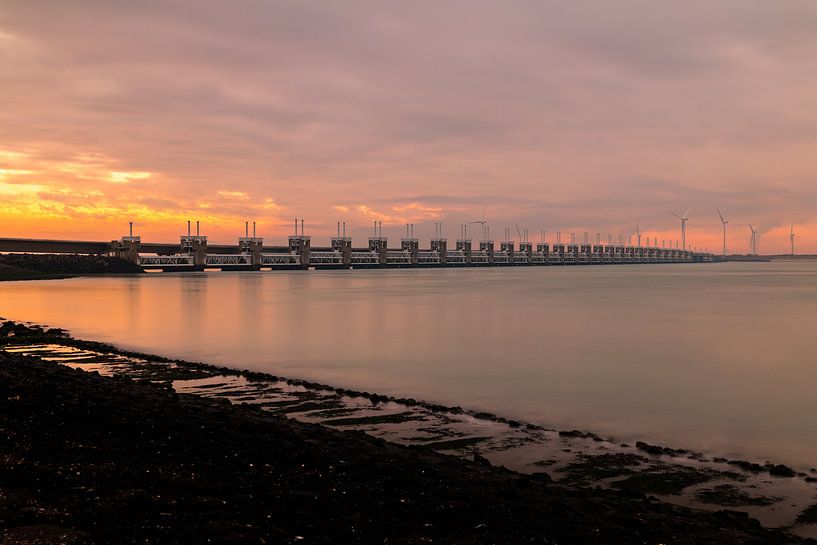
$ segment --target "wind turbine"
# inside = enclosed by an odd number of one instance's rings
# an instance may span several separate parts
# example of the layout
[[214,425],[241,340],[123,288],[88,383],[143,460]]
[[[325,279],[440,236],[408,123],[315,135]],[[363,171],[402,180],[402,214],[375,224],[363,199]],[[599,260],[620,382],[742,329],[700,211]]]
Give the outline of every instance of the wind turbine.
[[637,244],[640,249],[641,245],[641,233],[640,228],[638,223],[636,224]]
[[682,246],[685,251],[686,247],[686,223],[688,220],[688,213],[690,209],[688,208],[682,216],[673,213],[671,214],[681,220],[681,228],[682,242]]
[[470,224],[479,224],[481,225],[482,235],[482,239],[486,239],[485,229],[487,222],[485,218],[487,210],[487,203],[486,203],[480,220],[470,222]]
[[795,236],[796,236],[793,230],[793,223],[792,221],[790,232],[791,253],[791,255],[795,255]]
[[751,255],[757,255],[757,236],[758,232],[750,223],[749,225],[751,232],[751,237],[750,241],[751,247]]
[[723,256],[726,256],[727,251],[726,240],[726,235],[728,220],[725,220],[720,210],[716,208],[718,214],[722,223],[723,231]]

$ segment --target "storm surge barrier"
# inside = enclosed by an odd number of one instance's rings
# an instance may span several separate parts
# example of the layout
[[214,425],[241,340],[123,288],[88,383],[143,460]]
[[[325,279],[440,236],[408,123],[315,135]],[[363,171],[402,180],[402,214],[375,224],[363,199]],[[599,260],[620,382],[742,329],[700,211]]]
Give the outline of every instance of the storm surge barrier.
[[136,264],[146,271],[201,271],[209,269],[232,270],[285,270],[461,267],[570,266],[714,262],[718,259],[712,254],[676,248],[604,244],[569,244],[504,240],[497,248],[493,240],[479,240],[476,244],[469,238],[457,238],[449,249],[448,239],[440,236],[430,239],[429,247],[421,249],[419,239],[413,236],[413,228],[400,242],[399,247],[389,247],[388,238],[375,231],[365,247],[355,247],[351,238],[340,234],[331,238],[330,247],[313,247],[309,236],[296,226],[295,234],[288,237],[286,246],[265,246],[263,238],[249,234],[248,226],[236,245],[208,245],[207,237],[200,234],[197,221],[196,234],[192,234],[188,223],[188,233],[180,237],[179,244],[144,242],[131,231],[129,235],[110,242],[77,241],[12,238],[0,238],[0,252],[110,255]]

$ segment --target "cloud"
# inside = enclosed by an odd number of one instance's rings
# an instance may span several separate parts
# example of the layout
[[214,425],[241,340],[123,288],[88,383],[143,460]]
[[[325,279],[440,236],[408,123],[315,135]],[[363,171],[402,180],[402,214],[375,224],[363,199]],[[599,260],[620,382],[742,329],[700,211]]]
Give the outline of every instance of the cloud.
[[0,181],[5,182],[15,177],[32,174],[33,171],[24,169],[4,169],[0,168]]
[[249,195],[242,191],[236,191],[218,190],[217,195],[224,198],[244,201],[249,199]]
[[150,178],[151,173],[147,172],[119,172],[111,171],[108,178],[110,182],[115,183],[127,183],[136,180],[142,180]]
[[[637,221],[658,233],[671,233],[676,226],[668,211],[693,207],[690,229],[715,246],[719,235],[711,210],[718,205],[740,222],[779,226],[794,220],[804,223],[801,246],[817,252],[817,232],[808,227],[817,197],[817,110],[814,105],[817,12],[810,0],[771,3],[759,0],[693,1],[671,4],[640,0],[566,2],[519,0],[502,3],[458,0],[442,3],[385,3],[357,0],[337,4],[308,0],[239,0],[232,2],[170,0],[158,3],[48,0],[8,4],[0,14],[0,190],[6,198],[0,217],[0,235],[25,234],[21,216],[65,214],[63,223],[38,222],[37,231],[58,237],[66,228],[93,238],[102,230],[113,235],[128,215],[140,215],[157,236],[174,237],[181,218],[206,213],[213,229],[229,239],[233,225],[251,218],[265,223],[275,237],[286,234],[288,215],[303,217],[328,237],[339,215],[365,226],[375,218],[396,225],[414,221],[431,234],[433,222],[460,223],[478,219],[486,202],[494,233],[518,223],[532,230],[630,232]],[[775,230],[763,243],[784,250],[788,240]],[[64,187],[79,196],[96,192],[86,203],[67,204]]]
[[393,206],[392,209],[397,212],[412,213],[429,218],[439,218],[442,214],[444,210],[442,207],[431,207],[415,202],[413,202],[408,204],[400,206]]

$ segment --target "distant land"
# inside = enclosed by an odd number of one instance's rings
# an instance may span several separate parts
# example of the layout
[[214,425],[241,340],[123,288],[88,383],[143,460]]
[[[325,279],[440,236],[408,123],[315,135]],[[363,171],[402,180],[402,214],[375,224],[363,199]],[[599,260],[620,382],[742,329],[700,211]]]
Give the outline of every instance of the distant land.
[[732,254],[720,258],[720,261],[749,262],[791,261],[817,261],[817,254],[786,254],[760,255]]

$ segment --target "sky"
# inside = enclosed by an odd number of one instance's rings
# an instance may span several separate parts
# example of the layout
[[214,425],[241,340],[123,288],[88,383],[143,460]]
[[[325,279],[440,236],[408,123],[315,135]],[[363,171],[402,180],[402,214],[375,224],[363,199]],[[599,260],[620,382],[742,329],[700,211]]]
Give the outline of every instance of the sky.
[[301,217],[315,243],[325,242],[341,220],[360,243],[371,234],[373,221],[382,221],[384,235],[400,238],[410,222],[423,240],[434,234],[436,222],[443,222],[448,238],[457,238],[460,224],[481,219],[484,208],[493,239],[503,238],[505,228],[527,230],[535,243],[544,229],[552,243],[556,232],[626,237],[637,231],[658,240],[678,240],[680,223],[672,214],[689,210],[688,242],[720,252],[721,227],[716,208],[729,220],[729,252],[748,252],[751,223],[759,232],[761,253],[789,252],[792,221],[798,252],[817,252],[817,4],[812,0],[735,0],[671,2],[654,0],[412,1],[143,0],[0,0],[0,236],[110,240],[126,234],[129,220],[145,241],[173,241],[186,230],[186,220],[199,220],[211,241],[228,243],[243,235],[245,221],[258,221],[259,236],[281,244]]

